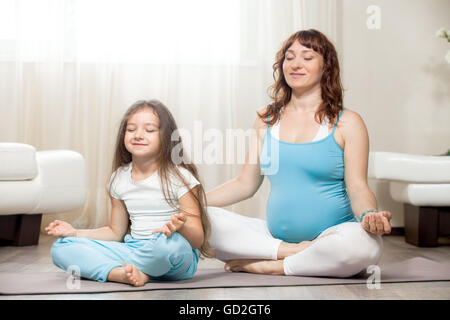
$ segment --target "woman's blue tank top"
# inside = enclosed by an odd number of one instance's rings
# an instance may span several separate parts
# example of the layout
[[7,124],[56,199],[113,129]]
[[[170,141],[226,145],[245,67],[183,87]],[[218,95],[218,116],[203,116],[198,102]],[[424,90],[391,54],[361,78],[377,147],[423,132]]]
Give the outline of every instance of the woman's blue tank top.
[[267,224],[270,231],[273,236],[286,242],[299,242],[316,238],[320,233],[331,226],[350,221],[357,221],[352,211],[344,179],[344,152],[334,138],[334,133],[342,111],[339,116],[331,132],[327,137],[317,141],[306,143],[292,143],[284,142],[271,136],[269,124],[263,139],[263,147],[260,156],[260,165],[262,173],[268,177],[271,188],[266,208]]

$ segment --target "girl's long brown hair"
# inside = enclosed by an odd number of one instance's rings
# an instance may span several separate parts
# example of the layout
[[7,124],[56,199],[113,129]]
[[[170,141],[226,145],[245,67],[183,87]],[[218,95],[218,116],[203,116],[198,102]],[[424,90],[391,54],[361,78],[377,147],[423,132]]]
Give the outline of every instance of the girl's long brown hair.
[[283,106],[287,105],[291,98],[292,90],[286,82],[283,71],[283,66],[286,52],[293,43],[297,41],[304,46],[320,54],[323,58],[323,73],[320,81],[322,102],[315,114],[315,118],[318,123],[322,123],[323,118],[326,116],[332,125],[335,121],[343,108],[343,91],[340,76],[340,71],[337,53],[333,44],[327,38],[324,34],[314,29],[297,31],[284,41],[281,48],[276,55],[276,61],[273,66],[273,75],[275,82],[269,88],[269,94],[273,102],[267,108],[265,113],[257,115],[267,124],[273,125],[277,122],[280,116],[280,111]]
[[[177,205],[170,196],[171,184],[170,176],[174,176],[188,188],[190,188],[180,171],[178,166],[185,168],[200,182],[199,174],[195,165],[186,161],[178,161],[175,163],[171,155],[175,147],[179,156],[186,160],[180,136],[177,140],[172,140],[172,134],[178,130],[176,123],[171,113],[167,107],[158,100],[139,100],[128,109],[121,120],[117,137],[115,151],[112,168],[112,175],[119,168],[131,162],[132,158],[131,154],[125,147],[124,140],[128,119],[136,112],[144,108],[151,108],[157,115],[159,119],[160,150],[157,159],[159,165],[158,172],[164,196],[167,203],[175,209],[179,210]],[[204,233],[204,241],[200,249],[200,253],[206,257],[213,257],[212,250],[208,242],[211,226],[206,211],[206,198],[203,186],[200,184],[196,186],[197,193],[191,192],[195,198],[200,212],[200,216]],[[110,181],[110,189],[116,176],[114,175]],[[188,216],[192,213],[187,212],[183,212]]]

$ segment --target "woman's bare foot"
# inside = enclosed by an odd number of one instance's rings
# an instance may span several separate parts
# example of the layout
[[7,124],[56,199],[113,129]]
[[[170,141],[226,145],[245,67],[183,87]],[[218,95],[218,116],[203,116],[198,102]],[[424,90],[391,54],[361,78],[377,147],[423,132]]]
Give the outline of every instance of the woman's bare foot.
[[283,241],[280,245],[278,251],[277,255],[277,259],[283,259],[286,257],[293,255],[302,251],[309,247],[315,240],[311,241],[303,241],[299,243],[288,243]]
[[333,232],[330,232],[319,236],[311,241],[303,241],[299,243],[290,243],[282,241],[279,247],[277,255],[277,259],[283,259],[289,256],[293,255],[302,251],[309,247],[314,243],[320,239],[328,236],[333,234]]
[[149,276],[144,273],[138,269],[135,265],[127,265],[124,269],[126,277],[131,285],[136,286],[136,287],[145,285],[149,280]]
[[241,272],[245,272],[261,274],[273,274],[284,275],[283,260],[262,260],[242,259],[237,260],[232,260],[227,262],[224,267],[226,271]]

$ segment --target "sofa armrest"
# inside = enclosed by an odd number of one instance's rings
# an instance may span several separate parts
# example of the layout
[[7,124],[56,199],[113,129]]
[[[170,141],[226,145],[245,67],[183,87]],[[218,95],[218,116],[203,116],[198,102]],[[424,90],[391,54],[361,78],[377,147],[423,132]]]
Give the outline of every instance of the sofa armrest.
[[450,156],[439,156],[417,155],[403,153],[381,152],[369,152],[369,164],[368,177],[378,179],[423,183],[450,183]]
[[54,213],[58,213],[77,209],[85,203],[86,197],[86,171],[84,158],[77,152],[69,150],[50,150],[46,151],[40,151],[36,153],[39,174],[36,179],[40,179],[40,194],[38,203],[32,212]]

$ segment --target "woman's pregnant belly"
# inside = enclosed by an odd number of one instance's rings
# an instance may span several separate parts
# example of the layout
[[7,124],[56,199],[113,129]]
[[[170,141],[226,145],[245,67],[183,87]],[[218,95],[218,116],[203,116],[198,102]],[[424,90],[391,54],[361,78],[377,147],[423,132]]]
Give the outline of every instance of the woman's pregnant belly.
[[291,242],[296,243],[307,240],[312,240],[329,227],[352,220],[356,221],[352,212],[349,199],[346,192],[317,192],[317,190],[310,190],[299,192],[295,190],[285,190],[283,192],[271,191],[267,204],[267,222],[269,230],[273,236],[286,242]]

